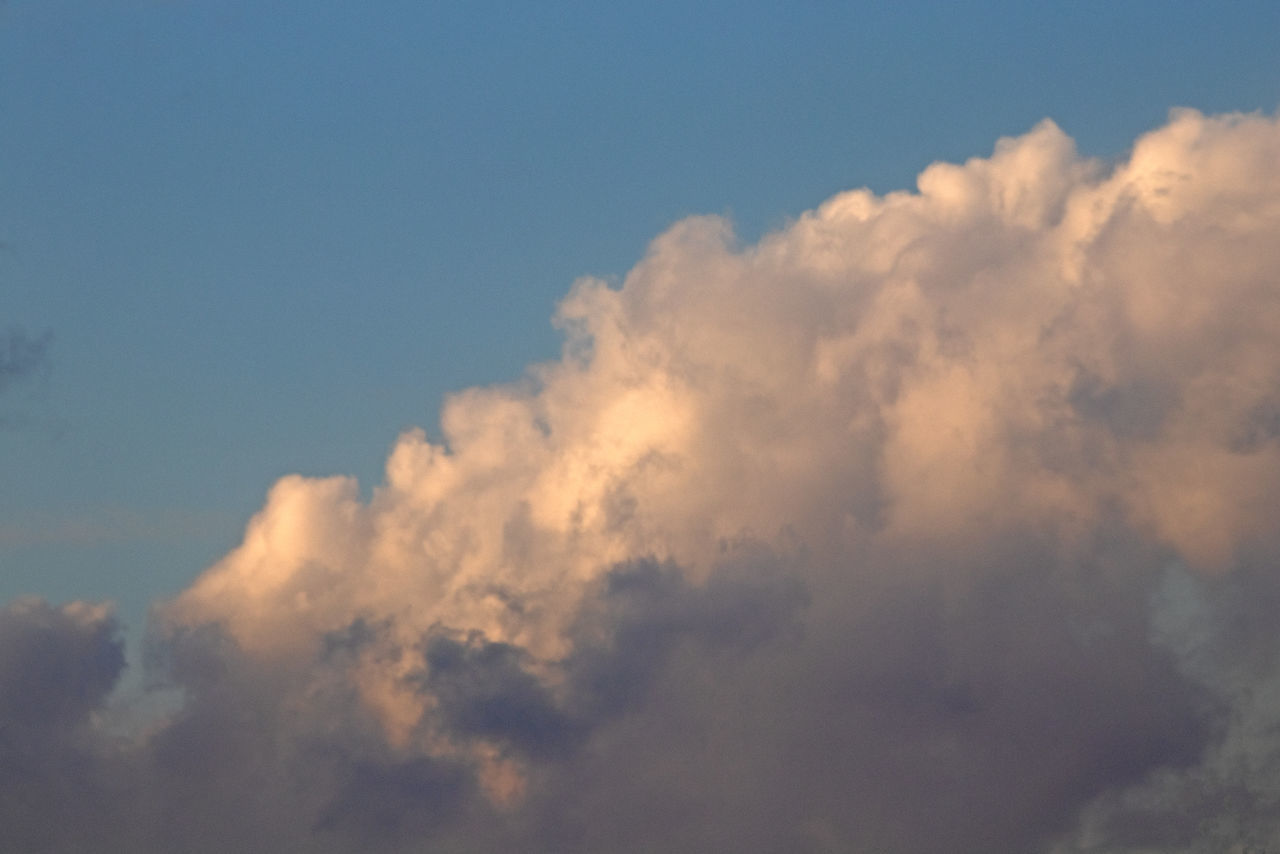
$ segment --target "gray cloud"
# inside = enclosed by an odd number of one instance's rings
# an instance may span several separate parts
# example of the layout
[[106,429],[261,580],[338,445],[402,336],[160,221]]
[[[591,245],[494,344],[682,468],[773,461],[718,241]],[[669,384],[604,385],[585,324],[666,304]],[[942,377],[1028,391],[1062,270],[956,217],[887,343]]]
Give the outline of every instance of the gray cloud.
[[100,706],[125,665],[115,625],[105,611],[86,606],[55,609],[40,600],[21,600],[0,611],[0,718],[9,725],[31,730],[58,729],[85,724],[90,712]]
[[6,850],[47,851],[87,850],[101,832],[113,837],[120,835],[124,803],[112,796],[123,780],[112,758],[112,747],[94,732],[93,713],[101,708],[126,663],[116,624],[106,609],[80,605],[54,608],[40,600],[20,600],[0,610],[0,842]]
[[[1073,577],[1046,584],[1051,547],[1007,550],[976,586],[954,597],[903,579],[869,591],[863,605],[827,607],[806,598],[785,563],[762,554],[724,565],[704,584],[693,584],[679,567],[645,560],[616,567],[602,577],[573,620],[576,650],[562,661],[540,661],[514,645],[437,630],[410,647],[389,647],[390,627],[355,624],[307,667],[340,681],[369,650],[413,661],[407,683],[434,698],[428,720],[454,747],[427,753],[393,748],[348,692],[316,693],[317,683],[249,659],[213,627],[170,642],[170,673],[189,693],[184,709],[143,741],[109,758],[102,775],[143,788],[128,795],[149,806],[111,829],[148,846],[211,850],[413,851],[421,844],[554,851],[701,851],[724,846],[749,851],[821,851],[850,846],[907,852],[1029,850],[1067,829],[1091,799],[1139,782],[1152,770],[1192,767],[1211,743],[1221,702],[1175,667],[1175,656],[1148,637],[1143,616],[1150,579],[1095,588]],[[495,802],[473,748],[485,745],[519,767],[526,788],[508,803]],[[100,813],[113,802],[99,791],[87,805]]]

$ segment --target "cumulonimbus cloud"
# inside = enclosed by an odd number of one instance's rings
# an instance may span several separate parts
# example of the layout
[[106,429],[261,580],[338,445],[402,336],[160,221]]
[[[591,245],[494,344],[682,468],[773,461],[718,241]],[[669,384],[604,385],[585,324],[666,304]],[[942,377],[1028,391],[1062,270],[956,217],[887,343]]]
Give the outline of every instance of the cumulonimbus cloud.
[[[663,233],[619,286],[582,279],[560,306],[564,354],[512,384],[457,393],[444,406],[440,443],[415,430],[399,438],[371,501],[347,478],[283,478],[236,548],[154,615],[154,646],[186,703],[139,735],[110,742],[85,711],[54,725],[57,749],[5,775],[1,785],[138,850],[935,851],[1196,852],[1277,839],[1280,747],[1266,724],[1280,636],[1259,604],[1276,600],[1280,477],[1280,123],[1270,117],[1177,111],[1113,165],[1085,158],[1051,121],[998,143],[991,157],[926,168],[914,193],[843,192],[754,245],[740,245],[722,218],[689,218]],[[97,770],[80,788],[59,783],[70,755]],[[47,631],[84,634],[88,612],[78,612]],[[122,791],[140,807],[117,816]],[[29,612],[4,617],[29,632]]]

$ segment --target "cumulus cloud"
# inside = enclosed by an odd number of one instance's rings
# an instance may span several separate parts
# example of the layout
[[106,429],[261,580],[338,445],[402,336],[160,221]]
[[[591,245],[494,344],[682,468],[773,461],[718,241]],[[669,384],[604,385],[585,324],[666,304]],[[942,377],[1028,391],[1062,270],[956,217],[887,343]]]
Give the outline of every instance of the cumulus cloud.
[[[350,479],[288,477],[277,483],[237,547],[153,616],[154,667],[185,694],[180,708],[113,742],[93,716],[105,701],[91,643],[77,668],[18,645],[13,673],[58,666],[86,686],[48,726],[111,786],[75,794],[62,786],[57,763],[7,784],[46,815],[87,813],[104,838],[131,850],[355,851],[482,850],[578,851],[1195,852],[1280,843],[1280,750],[1270,718],[1280,699],[1276,517],[1280,502],[1280,123],[1270,117],[1176,112],[1114,165],[1085,158],[1051,121],[997,144],[992,156],[926,168],[913,192],[846,191],[749,247],[718,217],[689,218],[660,235],[619,287],[582,279],[560,305],[565,352],[515,384],[464,391],[445,403],[439,443],[414,430],[399,438],[369,502]],[[58,632],[83,634],[84,617],[61,616]],[[77,850],[53,835],[45,850]]]

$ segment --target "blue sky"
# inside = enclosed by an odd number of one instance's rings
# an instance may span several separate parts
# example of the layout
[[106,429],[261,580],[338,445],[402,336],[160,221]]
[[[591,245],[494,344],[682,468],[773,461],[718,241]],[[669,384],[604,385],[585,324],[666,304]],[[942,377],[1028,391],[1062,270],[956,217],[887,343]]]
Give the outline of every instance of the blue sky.
[[908,189],[928,162],[987,155],[995,139],[1052,116],[1088,155],[1116,156],[1174,107],[1272,112],[1280,100],[1277,3],[608,3],[74,2],[10,0],[0,11],[0,326],[52,336],[44,371],[8,388],[0,399],[0,597],[114,598],[135,630],[150,598],[175,592],[235,542],[272,481],[288,472],[357,474],[365,490],[380,480],[385,453],[401,429],[419,424],[433,435],[440,402],[452,390],[519,377],[527,364],[556,356],[560,341],[548,318],[577,276],[622,276],[663,228],[690,213],[727,214],[747,242],[845,188]]

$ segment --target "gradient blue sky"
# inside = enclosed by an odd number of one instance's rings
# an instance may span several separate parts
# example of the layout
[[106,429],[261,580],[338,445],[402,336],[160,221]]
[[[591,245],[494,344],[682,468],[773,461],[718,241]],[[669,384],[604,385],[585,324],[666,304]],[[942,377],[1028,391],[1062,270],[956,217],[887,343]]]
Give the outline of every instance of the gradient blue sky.
[[386,450],[401,429],[420,424],[433,434],[440,400],[452,389],[518,378],[527,364],[557,355],[559,339],[548,318],[576,276],[624,274],[658,232],[680,216],[727,213],[749,241],[844,188],[907,189],[927,163],[988,154],[995,139],[1053,117],[1088,155],[1119,156],[1136,135],[1161,123],[1170,107],[1273,112],[1280,101],[1280,3],[503,3],[11,0],[0,7],[0,327],[53,335],[44,370],[0,394],[0,602],[21,594],[114,600],[135,632],[152,597],[173,594],[233,544],[275,477],[291,472],[356,474],[366,490],[378,482]]

